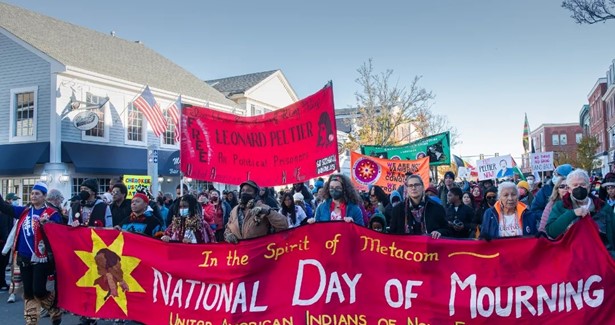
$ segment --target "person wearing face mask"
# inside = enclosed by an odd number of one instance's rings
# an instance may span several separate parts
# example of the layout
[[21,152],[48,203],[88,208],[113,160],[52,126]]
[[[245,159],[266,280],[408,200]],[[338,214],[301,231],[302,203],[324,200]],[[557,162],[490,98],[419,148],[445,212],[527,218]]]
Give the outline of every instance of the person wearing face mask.
[[482,224],[485,211],[495,206],[497,199],[497,188],[491,187],[484,192],[483,198],[477,210],[476,210],[474,218],[472,223],[477,225],[476,228],[471,235],[472,238],[478,238],[480,234],[481,229],[480,228]]
[[261,201],[258,195],[260,189],[254,181],[249,180],[240,185],[240,199],[239,203],[230,213],[229,220],[226,226],[224,236],[225,241],[231,243],[236,243],[240,240],[264,236],[268,234],[271,228],[276,231],[288,229],[288,222],[286,217]]
[[519,201],[525,204],[529,207],[531,204],[534,198],[532,193],[531,192],[530,187],[527,181],[519,181],[517,184],[518,189],[519,193]]
[[332,174],[324,186],[324,201],[317,207],[314,218],[308,218],[308,223],[335,221],[342,220],[346,222],[353,223],[364,226],[363,215],[359,206],[362,205],[362,200],[359,194],[352,185],[351,181],[348,177],[341,174]]
[[101,227],[113,227],[113,220],[110,207],[97,197],[98,189],[98,181],[95,179],[87,179],[80,185],[79,201],[74,202],[71,206],[71,214],[69,217],[69,224],[74,227],[78,226]]
[[209,190],[209,202],[204,207],[203,212],[206,217],[205,220],[213,220],[210,224],[215,233],[215,237],[217,242],[224,242],[224,233],[226,225],[229,219],[231,208],[229,204],[225,199],[221,199],[220,193],[217,189],[213,188]]
[[613,258],[615,258],[615,215],[612,207],[589,192],[590,186],[590,181],[588,173],[584,170],[580,169],[576,169],[567,175],[566,181],[568,186],[568,192],[563,196],[562,200],[555,203],[550,213],[545,229],[548,236],[555,238],[566,232],[570,226],[578,221],[582,218],[590,218],[595,222],[598,227],[602,241]]
[[211,243],[216,242],[215,236],[209,224],[206,222],[201,214],[202,209],[194,196],[187,194],[181,198],[179,209],[179,214],[174,216],[173,217],[169,226],[165,231],[163,236],[160,239],[165,242],[173,241],[177,242],[198,244],[203,243]]
[[540,219],[554,188],[553,184],[557,183],[561,177],[567,177],[570,172],[572,172],[573,168],[570,164],[562,164],[556,168],[550,181],[544,184],[541,189],[537,192],[532,202],[530,210],[535,216],[538,222],[540,222]]
[[488,241],[495,238],[513,237],[533,235],[537,233],[536,222],[534,216],[527,208],[527,206],[519,201],[519,192],[517,186],[512,182],[502,182],[498,187],[498,200],[494,206],[485,211],[481,227],[480,238]]
[[[3,247],[6,243],[8,239],[12,229],[14,225],[14,220],[11,215],[5,213],[0,211],[0,243]],[[0,291],[4,292],[9,290],[9,286],[6,281],[4,269],[5,270],[9,262],[10,258],[10,254],[0,254]],[[14,193],[10,193],[6,195],[5,201],[7,205],[15,206],[19,206],[18,201],[20,198]]]
[[566,178],[559,178],[558,182],[554,184],[556,190],[553,191],[548,203],[544,210],[539,223],[538,232],[546,234],[545,230],[548,219],[553,206],[556,202],[561,201],[563,197],[568,191],[567,181]]
[[373,215],[372,215],[369,221],[369,229],[371,229],[377,232],[383,233],[387,233],[386,221],[384,216],[381,212],[377,212]]

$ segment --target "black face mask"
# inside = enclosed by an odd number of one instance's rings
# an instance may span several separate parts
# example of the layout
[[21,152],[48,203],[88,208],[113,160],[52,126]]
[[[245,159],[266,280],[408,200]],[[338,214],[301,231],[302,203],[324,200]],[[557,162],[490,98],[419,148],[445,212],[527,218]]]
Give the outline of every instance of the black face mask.
[[576,200],[581,201],[585,200],[587,198],[588,194],[588,190],[584,187],[578,187],[574,189],[573,188],[572,195]]
[[79,194],[79,196],[82,202],[83,201],[87,201],[90,197],[90,193],[87,191],[81,191]]
[[330,196],[335,200],[342,198],[343,194],[343,192],[339,190],[334,190],[332,188],[329,192]]
[[243,205],[246,205],[247,203],[255,198],[255,196],[251,194],[247,193],[241,193],[240,200]]
[[487,199],[487,202],[490,206],[494,206],[497,201],[497,199],[495,198],[490,198],[492,199]]

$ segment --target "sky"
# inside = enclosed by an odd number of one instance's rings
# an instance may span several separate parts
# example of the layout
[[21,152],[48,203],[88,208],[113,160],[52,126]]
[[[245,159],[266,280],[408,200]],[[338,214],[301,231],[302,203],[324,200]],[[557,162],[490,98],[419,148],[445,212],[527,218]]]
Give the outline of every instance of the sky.
[[371,57],[377,72],[392,69],[399,86],[408,86],[415,76],[422,76],[421,86],[435,93],[432,111],[445,116],[459,130],[461,143],[453,148],[453,153],[473,162],[480,155],[511,154],[518,160],[523,151],[522,136],[525,112],[532,130],[544,123],[570,123],[579,121],[579,113],[597,79],[603,77],[615,57],[615,20],[593,25],[578,25],[570,17],[570,13],[561,7],[561,0],[539,0],[497,1],[490,0],[324,1],[192,1],[182,0],[157,2],[138,0],[81,1],[0,0],[52,17],[104,33],[115,31],[117,37],[140,41],[202,79],[207,80],[276,69],[281,69],[299,97],[303,98],[319,90],[329,80],[333,80],[336,108],[356,106],[355,94],[360,88],[356,82],[358,68]]

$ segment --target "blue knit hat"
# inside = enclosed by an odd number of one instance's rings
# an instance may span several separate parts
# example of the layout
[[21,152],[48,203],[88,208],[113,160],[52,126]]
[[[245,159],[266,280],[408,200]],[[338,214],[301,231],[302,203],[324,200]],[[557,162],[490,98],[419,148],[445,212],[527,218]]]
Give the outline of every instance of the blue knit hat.
[[569,164],[563,164],[559,166],[555,170],[557,174],[561,176],[567,177],[569,173],[573,171],[573,167]]
[[39,190],[43,195],[47,195],[48,190],[48,186],[44,183],[42,182],[38,182],[33,186],[32,190]]

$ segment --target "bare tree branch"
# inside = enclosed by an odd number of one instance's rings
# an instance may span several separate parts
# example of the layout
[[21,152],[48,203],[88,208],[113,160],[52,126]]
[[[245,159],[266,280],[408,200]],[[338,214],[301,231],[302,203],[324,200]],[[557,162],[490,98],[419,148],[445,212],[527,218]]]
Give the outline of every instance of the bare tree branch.
[[615,19],[615,0],[564,0],[562,3],[562,7],[569,10],[572,14],[571,16],[578,24],[592,24],[605,21],[611,19]]

